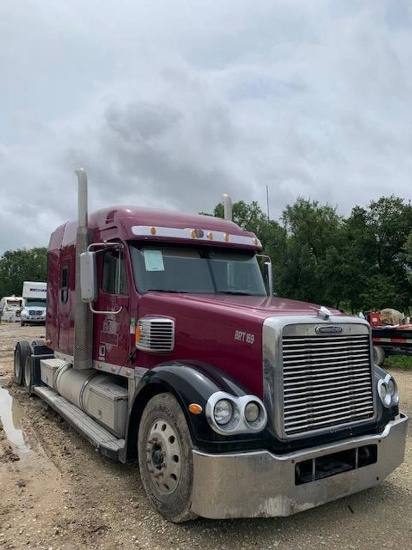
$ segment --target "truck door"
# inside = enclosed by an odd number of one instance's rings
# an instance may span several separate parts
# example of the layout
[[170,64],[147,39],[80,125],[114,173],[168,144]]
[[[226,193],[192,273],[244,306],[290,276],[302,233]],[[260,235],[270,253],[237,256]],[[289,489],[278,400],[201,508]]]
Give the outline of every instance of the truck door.
[[94,313],[94,341],[98,344],[93,358],[114,366],[126,366],[127,358],[131,350],[132,339],[129,328],[130,319],[129,306],[129,288],[124,251],[117,249],[108,249],[100,254],[97,266],[98,276],[98,298],[93,308],[101,313]]

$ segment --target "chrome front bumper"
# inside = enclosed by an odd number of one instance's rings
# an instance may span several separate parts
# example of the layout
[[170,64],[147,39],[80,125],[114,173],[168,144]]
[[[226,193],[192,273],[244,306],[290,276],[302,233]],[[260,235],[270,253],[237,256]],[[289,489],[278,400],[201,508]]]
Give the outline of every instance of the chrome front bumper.
[[[401,414],[398,419],[390,422],[381,434],[354,438],[336,443],[284,455],[275,455],[265,450],[252,452],[212,455],[193,450],[194,478],[192,511],[203,517],[217,519],[229,518],[287,516],[337,499],[377,485],[402,463],[404,458],[408,419],[405,415]],[[368,445],[377,445],[377,459],[375,463],[298,485],[295,482],[295,474],[296,464],[313,459],[362,447]]]

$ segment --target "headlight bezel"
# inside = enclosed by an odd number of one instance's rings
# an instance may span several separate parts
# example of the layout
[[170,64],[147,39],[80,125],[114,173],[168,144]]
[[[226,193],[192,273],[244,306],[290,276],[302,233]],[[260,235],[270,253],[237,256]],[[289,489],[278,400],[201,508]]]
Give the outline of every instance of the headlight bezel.
[[377,392],[381,402],[384,407],[389,409],[399,404],[399,393],[397,385],[395,379],[388,373],[386,373],[385,377],[378,380],[377,387]]
[[[207,401],[205,411],[207,420],[211,428],[220,435],[231,435],[257,433],[261,431],[266,427],[267,421],[267,414],[266,409],[262,401],[257,397],[253,395],[235,396],[223,391],[219,391],[212,394]],[[216,419],[216,408],[220,402],[229,402],[232,406],[232,414],[229,420],[225,424],[219,423]],[[256,419],[251,421],[247,419],[246,410],[247,406],[253,403],[258,408],[259,412]]]

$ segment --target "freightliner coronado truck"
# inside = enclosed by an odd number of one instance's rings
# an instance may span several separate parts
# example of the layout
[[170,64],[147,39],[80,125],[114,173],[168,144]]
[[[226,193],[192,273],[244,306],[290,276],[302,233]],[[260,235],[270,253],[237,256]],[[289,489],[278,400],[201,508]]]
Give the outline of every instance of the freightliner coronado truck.
[[110,207],[87,215],[87,174],[79,169],[79,222],[62,225],[51,235],[48,257],[46,341],[18,342],[15,349],[15,379],[31,393],[39,396],[104,454],[124,462],[138,460],[142,484],[152,505],[162,516],[176,523],[197,517],[220,518],[287,516],[379,484],[403,461],[408,418],[398,411],[398,390],[394,378],[373,363],[371,333],[367,321],[314,305],[272,296],[270,262],[266,260],[266,271],[262,276],[257,257],[262,247],[256,236],[227,219],[131,207]]

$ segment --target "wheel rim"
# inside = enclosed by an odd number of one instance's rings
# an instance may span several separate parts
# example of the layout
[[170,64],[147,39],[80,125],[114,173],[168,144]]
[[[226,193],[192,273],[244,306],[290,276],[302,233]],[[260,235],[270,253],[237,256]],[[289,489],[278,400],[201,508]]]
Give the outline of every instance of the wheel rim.
[[164,495],[173,493],[179,485],[181,474],[181,450],[178,437],[175,430],[171,424],[164,420],[159,420],[154,422],[148,434],[146,449],[146,459],[150,480],[159,492]]

